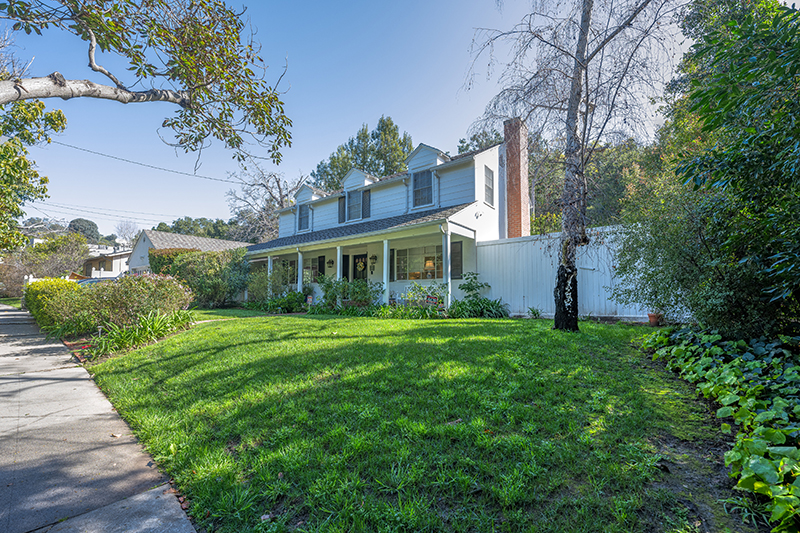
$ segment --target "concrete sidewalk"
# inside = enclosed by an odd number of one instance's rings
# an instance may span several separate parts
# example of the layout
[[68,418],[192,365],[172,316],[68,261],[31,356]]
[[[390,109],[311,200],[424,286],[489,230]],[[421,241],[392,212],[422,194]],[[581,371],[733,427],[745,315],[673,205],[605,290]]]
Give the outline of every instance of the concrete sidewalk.
[[167,492],[167,481],[84,369],[75,363],[62,343],[46,340],[28,313],[0,304],[0,531],[8,533],[47,532],[164,532],[191,533],[195,531],[175,496]]

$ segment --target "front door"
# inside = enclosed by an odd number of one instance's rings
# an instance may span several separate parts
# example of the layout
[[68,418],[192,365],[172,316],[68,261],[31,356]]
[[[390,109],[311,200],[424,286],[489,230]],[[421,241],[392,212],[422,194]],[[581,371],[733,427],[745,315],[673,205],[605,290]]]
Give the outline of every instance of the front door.
[[353,279],[367,279],[367,253],[362,255],[353,255]]

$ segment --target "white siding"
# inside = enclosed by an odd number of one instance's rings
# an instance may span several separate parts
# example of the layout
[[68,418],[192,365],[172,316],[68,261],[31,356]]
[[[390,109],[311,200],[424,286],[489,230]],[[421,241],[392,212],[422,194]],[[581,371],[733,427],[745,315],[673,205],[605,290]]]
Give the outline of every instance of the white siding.
[[390,217],[403,214],[406,210],[406,186],[401,180],[391,185],[383,187],[376,187],[371,190],[371,209],[370,220]]
[[145,234],[142,232],[140,236],[136,241],[131,255],[129,267],[131,272],[140,272],[149,270],[149,249],[153,247],[152,244]]
[[338,225],[338,197],[333,198],[333,199],[311,205],[313,210],[311,226],[312,231],[317,231]]
[[[553,317],[555,310],[554,293],[558,256],[558,235],[552,234],[547,236],[524,237],[477,244],[477,264],[480,280],[492,284],[487,296],[491,298],[501,298],[510,306],[513,315],[526,315],[529,307],[535,307],[545,316]],[[614,259],[613,241],[609,239],[595,238],[590,245],[579,248],[578,258],[578,290],[579,316],[614,316],[627,319],[646,320],[646,311],[639,306],[622,306],[610,300],[610,290],[614,283],[613,263]]]
[[474,201],[475,197],[475,190],[474,183],[475,179],[473,166],[470,164],[464,166],[453,168],[452,170],[446,169],[439,172],[439,192],[439,205],[443,207],[457,205]]
[[295,213],[291,211],[288,211],[279,215],[279,230],[278,237],[285,237],[290,236],[294,234],[295,224]]
[[297,204],[306,203],[315,199],[319,197],[314,193],[312,189],[304,185],[298,191],[295,197]]
[[348,172],[343,181],[343,190],[353,190],[371,183],[374,181],[370,179],[366,173],[358,169],[353,169]]
[[421,170],[427,169],[436,166],[439,162],[439,156],[438,158],[439,151],[431,147],[420,145],[416,154],[412,154],[413,156],[408,162],[408,171],[412,173]]

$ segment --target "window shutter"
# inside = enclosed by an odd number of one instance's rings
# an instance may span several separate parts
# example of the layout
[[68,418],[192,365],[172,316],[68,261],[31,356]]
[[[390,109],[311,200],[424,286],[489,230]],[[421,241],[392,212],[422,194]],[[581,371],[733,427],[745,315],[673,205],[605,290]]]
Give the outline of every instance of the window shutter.
[[366,190],[362,192],[362,218],[370,218],[370,211],[371,205],[370,207],[371,190]]
[[325,273],[325,256],[319,256],[318,259],[318,271],[319,275],[324,275]]
[[343,196],[338,199],[338,223],[344,223],[346,219],[346,197]]
[[451,279],[462,279],[463,265],[462,242],[458,241],[452,241],[450,247],[450,261]]
[[395,281],[395,251],[394,249],[390,249],[389,277],[389,281]]

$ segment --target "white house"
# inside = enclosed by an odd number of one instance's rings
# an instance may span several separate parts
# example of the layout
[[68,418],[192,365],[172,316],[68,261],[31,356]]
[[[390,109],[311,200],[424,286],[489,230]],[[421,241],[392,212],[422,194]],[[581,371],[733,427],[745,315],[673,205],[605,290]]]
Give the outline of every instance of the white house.
[[96,247],[89,252],[93,255],[84,262],[83,273],[86,277],[116,277],[128,271],[129,264],[128,264],[132,249],[116,247]]
[[522,121],[515,119],[504,122],[504,143],[453,157],[422,143],[407,157],[408,172],[379,178],[354,168],[344,177],[342,192],[324,193],[306,185],[296,192],[294,205],[279,212],[279,235],[277,239],[248,247],[247,257],[251,264],[266,263],[269,269],[278,262],[289,268],[301,289],[304,282],[314,284],[319,274],[335,274],[337,278],[360,279],[383,282],[385,302],[404,293],[412,281],[425,284],[435,281],[449,285],[449,298],[461,296],[457,286],[464,272],[478,271],[477,246],[480,242],[530,236],[527,131]]
[[129,263],[131,273],[138,274],[150,272],[149,255],[149,249],[184,248],[202,251],[220,251],[248,247],[250,243],[178,234],[151,230],[142,230],[135,240]]

